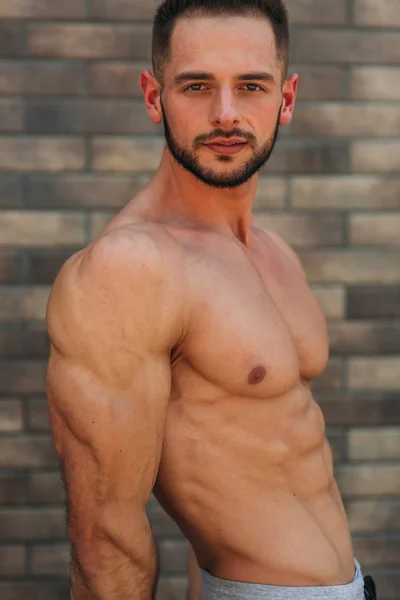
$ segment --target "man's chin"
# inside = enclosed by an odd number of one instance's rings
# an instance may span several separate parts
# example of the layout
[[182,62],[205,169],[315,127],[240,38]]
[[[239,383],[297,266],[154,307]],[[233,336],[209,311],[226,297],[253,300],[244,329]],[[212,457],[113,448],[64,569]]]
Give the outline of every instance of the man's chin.
[[241,186],[247,183],[256,174],[227,173],[191,172],[201,182],[210,187],[218,189],[233,189]]

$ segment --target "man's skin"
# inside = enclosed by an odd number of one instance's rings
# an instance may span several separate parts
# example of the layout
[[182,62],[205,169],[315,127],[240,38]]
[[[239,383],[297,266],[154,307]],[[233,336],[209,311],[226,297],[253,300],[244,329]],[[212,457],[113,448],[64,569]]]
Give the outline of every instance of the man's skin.
[[[281,586],[342,585],[354,579],[354,556],[346,514],[333,474],[332,454],[326,438],[324,418],[310,391],[309,382],[324,371],[329,356],[326,323],[295,254],[274,232],[262,230],[251,215],[258,175],[233,190],[208,187],[177,164],[166,146],[159,169],[148,185],[111,221],[95,241],[67,261],[54,284],[48,307],[48,327],[52,343],[48,374],[48,397],[56,448],[62,461],[69,501],[69,534],[72,544],[71,584],[73,600],[148,600],[153,596],[157,578],[157,552],[145,508],[152,491],[191,543],[190,599],[202,597],[198,565],[219,578]],[[278,116],[281,126],[291,123],[298,79],[295,74],[282,84],[272,27],[266,19],[253,17],[195,18],[179,21],[172,40],[172,58],[164,74],[163,103],[175,141],[192,151],[196,136],[238,128],[255,136],[260,146],[271,138]],[[224,176],[251,158],[250,145],[226,160],[205,145],[195,151],[200,164]],[[149,117],[156,124],[162,120],[159,85],[152,74],[143,72],[141,82]],[[175,75],[190,71],[212,74],[213,79],[174,84]],[[268,71],[275,81],[238,81],[242,74]]]

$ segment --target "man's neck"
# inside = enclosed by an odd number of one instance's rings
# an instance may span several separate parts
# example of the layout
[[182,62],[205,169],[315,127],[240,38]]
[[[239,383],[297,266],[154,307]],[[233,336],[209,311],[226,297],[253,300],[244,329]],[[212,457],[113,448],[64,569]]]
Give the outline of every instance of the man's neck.
[[258,174],[242,186],[232,189],[213,188],[204,184],[178,164],[172,157],[168,151],[164,151],[159,168],[150,185],[156,192],[157,203],[161,215],[170,221],[185,223],[232,233],[237,238],[247,247],[249,243],[249,235],[252,218],[252,211],[258,180]]

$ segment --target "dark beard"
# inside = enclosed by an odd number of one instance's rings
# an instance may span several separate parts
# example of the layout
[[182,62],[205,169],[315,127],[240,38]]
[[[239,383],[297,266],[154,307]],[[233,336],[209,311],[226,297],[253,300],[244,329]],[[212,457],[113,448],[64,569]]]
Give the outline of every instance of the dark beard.
[[[198,159],[194,153],[179,146],[173,137],[171,130],[169,126],[164,107],[161,102],[163,113],[163,122],[166,141],[171,154],[178,164],[193,175],[200,181],[209,187],[225,189],[232,189],[241,186],[247,182],[266,164],[270,157],[277,141],[279,130],[279,123],[282,106],[279,111],[274,133],[268,142],[261,148],[257,150],[256,139],[254,135],[243,131],[237,128],[228,133],[222,130],[215,130],[211,136],[198,136],[194,141],[194,146],[195,150],[201,147],[203,143],[212,141],[218,137],[227,139],[236,136],[246,140],[254,150],[252,157],[243,165],[230,173],[224,174],[218,174],[210,168],[202,167]],[[223,162],[231,162],[232,158],[228,155],[218,155],[218,161]]]

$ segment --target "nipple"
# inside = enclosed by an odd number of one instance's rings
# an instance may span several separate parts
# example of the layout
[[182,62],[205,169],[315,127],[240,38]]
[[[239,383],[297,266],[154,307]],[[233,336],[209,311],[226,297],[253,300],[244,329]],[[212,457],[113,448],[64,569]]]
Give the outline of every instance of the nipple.
[[263,381],[267,373],[267,371],[266,367],[261,365],[254,368],[250,373],[248,377],[248,383],[251,384],[258,384]]

